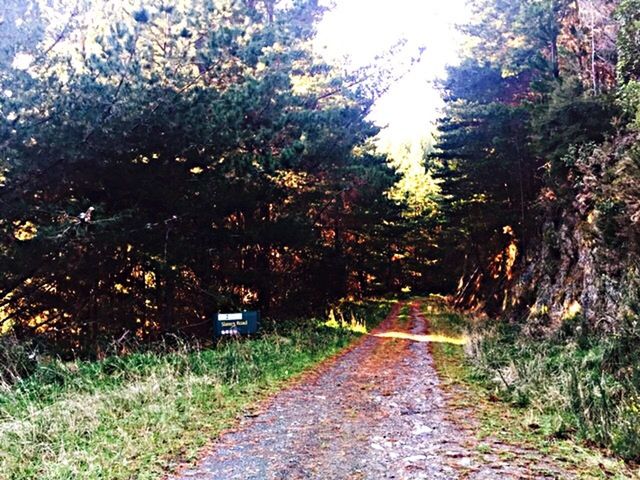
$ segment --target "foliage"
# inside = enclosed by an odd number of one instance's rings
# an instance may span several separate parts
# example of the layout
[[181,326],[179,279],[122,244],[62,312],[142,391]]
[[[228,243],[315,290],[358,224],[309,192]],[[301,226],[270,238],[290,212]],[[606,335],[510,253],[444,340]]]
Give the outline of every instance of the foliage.
[[640,27],[640,3],[636,0],[621,0],[617,13],[617,18],[620,24],[620,31],[618,39],[618,73],[623,81],[638,80],[640,76],[640,41],[639,37]]
[[[507,233],[515,230],[524,251],[533,219],[529,215],[529,204],[536,194],[536,172],[540,163],[533,154],[527,128],[530,121],[530,111],[513,101],[527,85],[527,76],[503,77],[499,70],[486,64],[469,61],[460,66],[450,69],[448,78],[444,83],[448,101],[447,116],[441,120],[439,142],[432,158],[435,177],[441,182],[442,198],[440,205],[443,220],[442,263],[456,269],[448,272],[449,279],[470,276],[479,265],[483,268],[511,243],[511,236]],[[452,263],[461,258],[466,258],[465,262]]]
[[117,8],[105,8],[108,2],[80,1],[73,10],[65,1],[10,1],[1,42],[0,105],[0,203],[0,323],[20,339],[41,336],[68,354],[104,355],[104,341],[128,335],[151,341],[171,331],[208,336],[210,314],[223,309],[260,308],[267,314],[296,317],[349,294],[362,296],[401,285],[393,256],[402,251],[403,207],[384,195],[398,178],[369,141],[378,131],[365,117],[383,84],[371,84],[385,75],[368,69],[349,73],[323,62],[311,49],[314,26],[324,11],[315,0],[298,0],[282,6],[271,1],[178,1],[172,6],[139,6],[137,2],[121,2]]
[[391,164],[401,177],[389,191],[390,198],[398,203],[406,205],[406,215],[413,218],[423,217],[428,218],[437,214],[437,200],[439,193],[439,188],[425,162],[426,158],[433,148],[424,138],[421,142],[403,145],[390,152]]
[[33,341],[20,341],[12,335],[0,336],[0,386],[6,386],[11,385],[32,374],[37,369],[39,349]]
[[[572,78],[557,86],[551,93],[547,102],[537,108],[535,118],[531,125],[533,137],[536,143],[537,151],[549,161],[552,169],[557,169],[559,160],[574,146],[580,146],[592,143],[601,143],[608,135],[613,133],[613,120],[619,113],[610,97],[602,95],[597,97],[586,95],[583,87],[577,79]],[[562,179],[565,172],[554,171],[550,173]]]
[[[528,292],[536,292],[537,284],[524,287],[512,298],[520,272],[537,270],[533,262],[547,263],[542,252],[560,250],[544,241],[550,225],[557,227],[578,210],[579,214],[569,224],[588,221],[588,210],[597,204],[606,209],[608,200],[622,204],[612,188],[611,194],[596,199],[595,177],[605,184],[611,184],[614,166],[595,162],[592,171],[583,173],[577,153],[616,141],[628,150],[625,138],[637,115],[638,103],[633,75],[624,77],[619,69],[628,70],[623,56],[634,59],[635,3],[604,0],[565,1],[561,0],[519,0],[514,2],[484,0],[474,3],[476,17],[465,29],[470,36],[470,46],[462,63],[449,69],[443,88],[447,105],[439,126],[438,143],[430,164],[443,192],[439,204],[442,227],[437,243],[442,246],[438,267],[460,279],[456,287],[458,304],[499,314],[509,306],[530,307]],[[612,217],[599,219],[610,223],[601,230],[607,238],[619,237],[622,226],[617,223],[624,210],[611,210]],[[571,264],[569,258],[555,258],[560,265]],[[509,251],[517,253],[515,264]],[[616,62],[616,40],[620,62]],[[621,81],[616,83],[616,67]]]
[[[560,461],[566,469],[580,478],[633,478],[637,473],[637,465],[628,465],[616,458],[611,458],[608,454],[576,441],[575,434],[559,415],[541,415],[523,398],[501,393],[502,401],[496,393],[504,392],[507,369],[495,370],[502,365],[508,364],[512,350],[493,348],[480,361],[477,347],[479,343],[489,343],[496,338],[511,346],[518,341],[521,332],[504,323],[487,325],[482,319],[475,319],[449,311],[446,305],[440,305],[436,308],[428,301],[422,310],[429,319],[431,331],[437,335],[451,336],[465,334],[470,335],[470,342],[465,347],[444,343],[431,345],[435,366],[452,403],[458,408],[472,410],[475,418],[477,438],[483,442],[476,448],[494,452],[492,443],[497,442],[501,445],[515,445],[541,452],[547,459]],[[566,322],[568,335],[577,339],[588,335],[577,334],[575,327],[583,322],[577,317]],[[557,382],[554,377],[544,379],[545,393],[552,391]],[[543,398],[534,397],[534,403],[543,404]]]
[[640,128],[640,82],[631,79],[627,84],[623,85],[619,90],[617,99],[618,103],[622,110],[636,128]]
[[576,434],[580,437],[606,447],[625,459],[637,459],[640,455],[638,423],[640,394],[640,360],[631,347],[638,339],[638,330],[634,327],[611,337],[599,337],[584,330],[582,322],[571,321],[572,326],[562,330],[562,337],[540,341],[531,341],[509,326],[480,331],[476,336],[473,348],[473,360],[479,373],[492,382],[496,391],[509,401],[526,408],[537,424],[544,426],[545,433],[561,438]]

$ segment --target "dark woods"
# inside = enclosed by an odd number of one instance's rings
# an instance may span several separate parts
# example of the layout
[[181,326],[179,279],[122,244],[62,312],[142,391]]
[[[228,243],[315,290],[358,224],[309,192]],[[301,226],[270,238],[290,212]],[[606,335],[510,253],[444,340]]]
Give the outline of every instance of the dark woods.
[[368,140],[378,132],[365,118],[379,87],[367,83],[366,71],[347,74],[322,62],[310,49],[314,23],[322,11],[315,1],[297,1],[284,10],[268,2],[213,2],[199,0],[140,10],[101,8],[88,1],[50,25],[47,8],[37,2],[10,1],[2,6],[0,92],[0,180],[0,328],[22,338],[39,337],[63,351],[95,355],[101,351],[101,342],[126,335],[147,341],[169,332],[209,337],[213,312],[258,307],[268,315],[291,317],[324,309],[328,303],[348,295],[363,296],[402,289],[402,267],[396,255],[404,250],[400,207],[384,194],[397,180],[385,157],[376,154]]
[[596,324],[607,315],[620,319],[637,307],[639,206],[637,130],[640,100],[638,26],[640,6],[637,0],[485,0],[474,3],[474,18],[465,28],[471,41],[462,64],[451,69],[442,86],[447,104],[427,167],[437,182],[406,182],[401,161],[393,169],[372,143],[377,130],[367,119],[372,104],[392,79],[383,66],[349,72],[320,60],[311,47],[315,26],[324,11],[315,0],[289,2],[182,0],[145,8],[124,1],[121,8],[102,8],[100,2],[32,1],[4,1],[0,31],[0,329],[22,339],[37,337],[65,352],[98,355],[102,342],[126,336],[149,342],[169,332],[209,337],[211,315],[218,310],[258,308],[276,319],[320,312],[337,299],[406,291],[455,293],[457,305],[496,314],[508,311],[537,318],[545,328],[574,311]]
[[[630,277],[637,268],[637,243],[624,241],[638,225],[630,185],[637,181],[638,154],[635,145],[639,102],[637,69],[639,3],[634,0],[526,0],[512,1],[490,0],[475,3],[475,21],[465,28],[471,37],[470,53],[460,66],[452,68],[442,86],[448,106],[441,121],[439,143],[430,161],[436,177],[442,181],[442,264],[453,267],[443,273],[459,280],[456,297],[458,305],[498,314],[512,310],[525,317],[540,311],[547,327],[565,317],[583,312],[594,323],[606,313],[621,319],[622,291],[634,289]],[[614,262],[618,269],[607,269]]]

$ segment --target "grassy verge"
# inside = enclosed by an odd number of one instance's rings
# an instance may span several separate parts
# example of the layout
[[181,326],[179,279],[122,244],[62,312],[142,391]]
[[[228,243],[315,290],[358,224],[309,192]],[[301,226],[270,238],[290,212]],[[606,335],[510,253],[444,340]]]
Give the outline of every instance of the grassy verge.
[[[136,353],[123,357],[114,357],[98,362],[63,362],[52,360],[40,363],[30,375],[11,386],[6,385],[0,391],[0,479],[137,479],[156,478],[179,461],[193,459],[200,448],[223,430],[233,425],[237,417],[255,407],[256,402],[281,387],[284,382],[344,348],[360,334],[348,328],[329,328],[323,321],[293,322],[287,325],[271,325],[261,337],[244,341],[228,341],[206,350],[182,343],[173,348]],[[337,311],[358,323],[371,326],[384,318],[391,307],[391,302],[364,302],[341,305]]]
[[[478,450],[488,449],[488,443],[482,441],[491,437],[503,442],[535,449],[559,465],[585,479],[612,478],[620,479],[640,478],[638,470],[620,460],[608,457],[601,451],[590,447],[576,429],[570,429],[558,419],[569,414],[555,398],[550,398],[550,393],[542,388],[558,388],[563,380],[561,367],[556,356],[537,343],[538,355],[531,357],[525,356],[514,337],[500,337],[504,341],[497,345],[496,332],[472,324],[469,319],[426,302],[424,311],[430,321],[431,333],[454,338],[466,335],[470,337],[470,342],[464,347],[449,343],[431,344],[432,351],[437,370],[450,393],[456,409],[472,411],[478,422]],[[534,361],[545,374],[536,376],[536,381],[541,389],[529,389],[530,401],[523,404],[522,394],[506,387],[504,381],[513,382],[515,377],[505,370],[499,375],[495,370],[497,363],[486,363],[491,359],[495,360],[501,354],[502,364],[515,365]],[[555,363],[559,368],[543,370]],[[527,382],[531,382],[531,377],[525,377]]]

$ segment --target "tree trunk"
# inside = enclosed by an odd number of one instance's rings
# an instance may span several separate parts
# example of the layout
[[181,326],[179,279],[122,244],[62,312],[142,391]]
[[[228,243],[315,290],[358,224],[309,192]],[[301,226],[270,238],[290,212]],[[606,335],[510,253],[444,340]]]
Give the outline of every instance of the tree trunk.
[[[256,268],[258,291],[258,298],[261,310],[266,313],[270,311],[273,302],[272,295],[273,297],[272,285],[273,281],[270,261],[271,245],[267,240],[257,245],[256,262]],[[259,207],[258,223],[269,224],[271,215],[271,208],[270,204],[266,203]]]
[[551,60],[553,76],[557,79],[560,78],[559,59],[558,46],[557,42],[558,38],[557,35],[551,40]]

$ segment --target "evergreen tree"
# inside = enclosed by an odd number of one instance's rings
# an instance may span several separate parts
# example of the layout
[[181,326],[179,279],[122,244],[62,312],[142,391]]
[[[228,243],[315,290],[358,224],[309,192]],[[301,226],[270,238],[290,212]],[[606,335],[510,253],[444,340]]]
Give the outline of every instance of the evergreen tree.
[[[399,209],[385,194],[395,179],[384,157],[369,151],[369,139],[378,132],[366,119],[376,93],[362,71],[348,74],[321,61],[311,50],[314,26],[324,9],[314,0],[299,0],[283,6],[273,2],[192,0],[139,8],[136,3],[113,9],[102,2],[81,2],[71,11],[61,2],[33,2],[33,9],[17,2],[6,7],[13,34],[3,37],[4,64],[12,66],[2,70],[3,102],[0,106],[3,175],[0,255],[2,314],[0,321],[20,335],[41,334],[65,348],[98,353],[100,340],[129,331],[146,340],[170,331],[209,334],[211,313],[224,308],[259,307],[266,313],[295,315],[303,309],[318,309],[346,294],[368,294],[394,251],[394,232],[381,227],[381,217]],[[25,31],[15,26],[27,14],[43,16]],[[363,252],[375,249],[381,258],[368,258]]]

